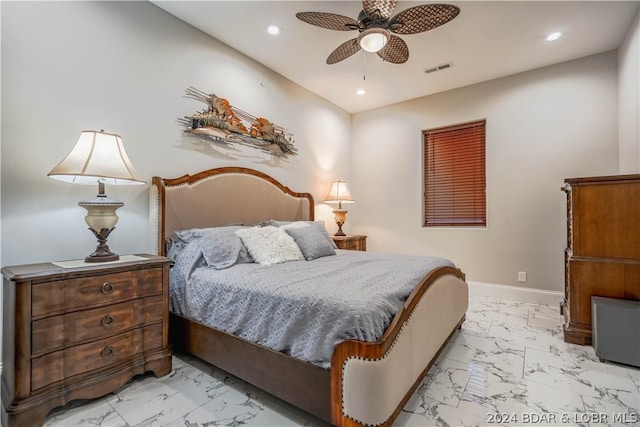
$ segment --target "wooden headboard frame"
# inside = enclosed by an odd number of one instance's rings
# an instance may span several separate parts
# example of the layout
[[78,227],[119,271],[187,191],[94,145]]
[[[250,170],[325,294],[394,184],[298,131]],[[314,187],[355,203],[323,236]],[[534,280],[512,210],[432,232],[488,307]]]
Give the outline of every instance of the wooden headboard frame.
[[259,171],[247,168],[233,167],[222,167],[172,179],[153,177],[150,200],[150,210],[153,244],[157,254],[164,255],[165,238],[178,230],[239,224],[252,225],[267,220],[314,220],[314,200],[311,194],[294,192],[273,178]]

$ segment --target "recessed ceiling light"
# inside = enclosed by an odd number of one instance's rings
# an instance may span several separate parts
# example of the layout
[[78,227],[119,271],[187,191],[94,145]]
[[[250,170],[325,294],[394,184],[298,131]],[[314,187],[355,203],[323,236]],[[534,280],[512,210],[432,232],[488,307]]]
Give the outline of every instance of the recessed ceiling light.
[[267,29],[268,33],[272,35],[276,35],[280,34],[281,30],[278,26],[274,25],[269,25]]
[[562,36],[562,33],[560,32],[554,32],[550,34],[546,37],[547,42],[548,41],[554,41],[558,39]]
[[358,89],[356,92],[357,95],[361,96],[367,93],[366,92],[364,89]]

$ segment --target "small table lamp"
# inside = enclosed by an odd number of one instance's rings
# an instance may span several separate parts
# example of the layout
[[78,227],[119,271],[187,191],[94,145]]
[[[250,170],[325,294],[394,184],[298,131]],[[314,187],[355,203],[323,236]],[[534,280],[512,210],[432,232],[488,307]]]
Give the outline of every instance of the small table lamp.
[[351,203],[355,202],[352,197],[345,181],[338,180],[333,183],[328,195],[325,198],[325,202],[330,203],[338,203],[338,209],[333,210],[335,220],[339,230],[335,234],[335,236],[345,236],[345,234],[342,230],[342,226],[346,221],[347,210],[342,209],[342,203]]
[[98,240],[98,245],[95,252],[85,258],[85,262],[101,262],[118,260],[120,256],[110,251],[107,242],[107,237],[114,228],[118,218],[115,211],[124,205],[122,202],[108,199],[105,193],[105,184],[119,185],[124,184],[144,184],[144,182],[136,177],[135,171],[126,153],[120,135],[98,131],[82,131],[77,143],[69,154],[54,168],[48,173],[48,177],[77,184],[93,185],[98,184],[98,196],[93,200],[79,202],[78,205],[88,210],[85,221]]

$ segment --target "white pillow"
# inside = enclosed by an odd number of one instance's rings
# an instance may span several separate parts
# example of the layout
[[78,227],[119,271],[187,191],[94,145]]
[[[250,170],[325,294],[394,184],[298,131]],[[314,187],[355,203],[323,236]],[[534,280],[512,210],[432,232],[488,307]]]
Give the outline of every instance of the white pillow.
[[256,227],[238,230],[234,233],[240,238],[254,260],[261,265],[268,265],[298,260],[305,260],[305,259],[294,239],[283,230],[272,226]]

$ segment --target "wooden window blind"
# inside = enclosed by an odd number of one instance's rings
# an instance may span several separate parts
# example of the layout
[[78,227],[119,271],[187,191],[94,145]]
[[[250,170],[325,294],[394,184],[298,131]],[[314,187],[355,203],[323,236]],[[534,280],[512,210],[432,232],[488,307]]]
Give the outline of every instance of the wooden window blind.
[[462,226],[467,227],[486,226],[485,127],[486,120],[473,122],[423,131],[424,147],[424,227],[451,226]]

